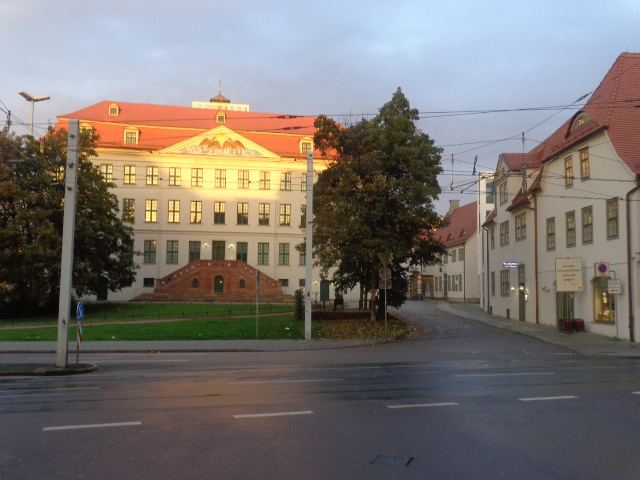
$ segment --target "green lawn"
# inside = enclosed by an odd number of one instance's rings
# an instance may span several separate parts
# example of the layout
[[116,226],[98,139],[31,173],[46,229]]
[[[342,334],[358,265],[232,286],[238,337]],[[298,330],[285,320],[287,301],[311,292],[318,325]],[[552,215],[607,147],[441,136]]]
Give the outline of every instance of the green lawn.
[[[183,320],[168,322],[140,323],[126,323],[99,325],[83,324],[83,341],[125,341],[220,340],[256,339],[256,317],[243,318],[218,318]],[[385,338],[384,323],[361,320],[329,321],[313,321],[312,337],[318,339]],[[259,317],[259,339],[304,339],[304,322],[296,322],[291,314]],[[10,328],[0,329],[0,341],[5,342],[32,341],[56,341],[58,328],[54,327],[37,327],[35,328]],[[388,324],[388,338],[396,337],[407,332],[409,328],[406,323],[392,319]],[[76,342],[76,327],[74,322],[69,329],[69,341]]]
[[[84,305],[85,313],[83,324],[95,323],[152,320],[184,318],[201,318],[224,317],[242,315],[256,315],[256,304],[218,304],[188,303],[90,303]],[[57,325],[57,318],[48,317],[41,318],[0,320],[0,326],[30,326],[38,324],[44,324]],[[289,313],[293,311],[294,306],[287,304],[260,304],[258,308],[259,314],[278,313]],[[71,313],[72,322],[75,322],[75,305]]]

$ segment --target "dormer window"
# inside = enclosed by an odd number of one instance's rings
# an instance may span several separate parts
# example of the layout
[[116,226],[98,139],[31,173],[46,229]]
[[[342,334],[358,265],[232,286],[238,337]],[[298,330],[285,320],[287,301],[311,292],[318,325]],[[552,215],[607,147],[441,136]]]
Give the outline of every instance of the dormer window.
[[139,131],[137,128],[133,127],[128,127],[124,129],[124,143],[127,144],[138,144],[139,138]]
[[109,116],[118,116],[119,114],[119,108],[117,104],[113,103],[109,105],[109,112],[108,110]]
[[586,113],[580,113],[575,119],[572,125],[570,130],[570,134],[574,134],[585,128],[591,124],[592,120],[590,116]]
[[305,138],[300,141],[300,152],[304,154],[306,154],[312,151],[313,149],[313,143],[311,139],[309,138]]
[[462,237],[466,235],[466,233],[464,229],[463,229],[460,234],[460,237]]
[[80,130],[82,131],[86,131],[90,133],[94,132],[93,131],[93,128],[91,124],[85,122],[81,122],[83,123],[80,123]]
[[217,123],[226,123],[226,114],[223,112],[221,111],[217,113],[216,118]]

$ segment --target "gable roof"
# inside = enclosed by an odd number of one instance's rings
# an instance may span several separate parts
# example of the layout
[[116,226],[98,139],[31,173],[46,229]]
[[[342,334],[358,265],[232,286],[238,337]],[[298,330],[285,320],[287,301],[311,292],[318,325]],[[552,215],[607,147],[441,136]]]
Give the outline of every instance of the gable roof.
[[[434,237],[438,238],[443,242],[446,247],[452,247],[464,244],[473,236],[477,230],[478,219],[477,202],[476,202],[457,208],[451,214],[447,216],[449,220],[449,225],[434,232]],[[448,240],[449,236],[452,239]]]
[[[635,175],[640,174],[640,138],[637,134],[637,127],[640,123],[640,53],[621,53],[583,108],[577,112],[552,134],[527,154],[503,154],[506,162],[515,170],[520,155],[520,166],[523,162],[523,158],[527,159],[526,163],[530,166],[536,167],[551,160],[558,155],[594,134],[606,130],[617,153]],[[583,128],[571,128],[580,115],[588,119]]]
[[507,211],[511,211],[521,206],[527,205],[532,194],[540,190],[541,184],[542,179],[543,169],[540,169],[535,179],[524,193],[521,188],[519,189],[512,202],[506,209]]
[[[315,131],[314,122],[317,117],[224,110],[225,122],[220,124],[216,119],[219,110],[149,104],[117,102],[107,100],[68,114],[58,116],[58,128],[68,128],[68,119],[77,119],[82,123],[89,123],[100,137],[99,146],[106,147],[159,150],[163,149],[221,125],[240,133],[247,138],[282,156],[293,157],[307,157],[300,152],[299,142],[306,137],[312,140]],[[124,144],[124,131],[128,128],[139,131],[138,144]],[[118,105],[118,116],[109,115],[110,105]],[[314,151],[315,158],[322,156],[319,151]]]

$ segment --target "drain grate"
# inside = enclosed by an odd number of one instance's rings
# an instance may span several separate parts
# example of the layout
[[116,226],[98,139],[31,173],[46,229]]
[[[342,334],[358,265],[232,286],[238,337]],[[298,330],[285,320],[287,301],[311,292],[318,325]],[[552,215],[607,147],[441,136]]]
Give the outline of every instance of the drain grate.
[[413,459],[413,457],[408,457],[388,456],[378,455],[371,463],[376,465],[399,466],[407,466]]

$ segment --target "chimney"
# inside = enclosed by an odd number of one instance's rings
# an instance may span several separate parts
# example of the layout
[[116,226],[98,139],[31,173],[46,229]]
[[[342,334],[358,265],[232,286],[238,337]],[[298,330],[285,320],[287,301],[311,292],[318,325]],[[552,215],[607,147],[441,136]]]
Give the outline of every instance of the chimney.
[[458,207],[459,209],[460,200],[449,200],[450,204],[449,215],[451,215]]

